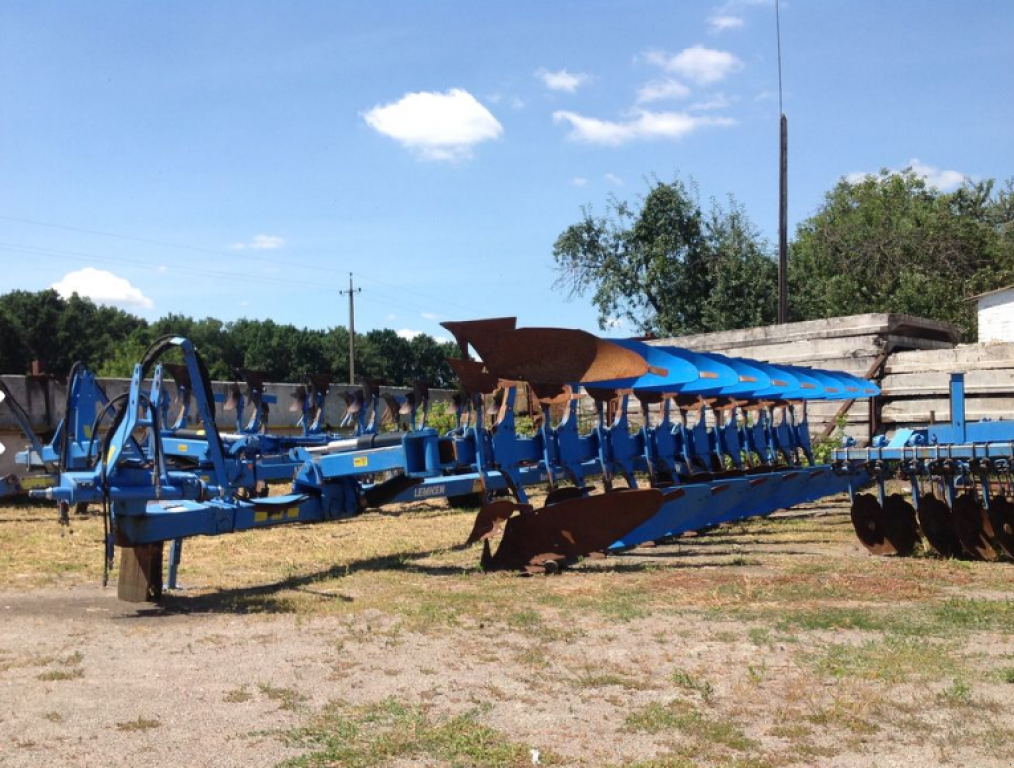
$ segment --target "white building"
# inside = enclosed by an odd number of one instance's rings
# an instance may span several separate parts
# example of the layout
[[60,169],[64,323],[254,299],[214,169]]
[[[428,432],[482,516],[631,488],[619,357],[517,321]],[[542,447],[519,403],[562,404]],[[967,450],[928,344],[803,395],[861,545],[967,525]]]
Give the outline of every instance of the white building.
[[978,331],[978,343],[999,342],[1014,342],[1014,285],[1012,285],[970,297],[977,301]]

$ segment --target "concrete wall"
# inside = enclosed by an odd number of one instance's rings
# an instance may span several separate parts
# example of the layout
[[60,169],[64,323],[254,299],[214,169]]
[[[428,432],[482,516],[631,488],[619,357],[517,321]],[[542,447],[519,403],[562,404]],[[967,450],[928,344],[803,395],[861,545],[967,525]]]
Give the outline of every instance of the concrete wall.
[[[0,376],[29,416],[34,430],[42,436],[54,430],[62,417],[66,395],[66,386],[54,379],[4,375]],[[267,383],[264,393],[277,397],[277,404],[270,404],[269,429],[277,433],[299,433],[295,424],[301,414],[289,411],[297,385],[285,383]],[[14,454],[25,447],[26,440],[6,404],[0,404],[0,441],[6,448],[0,456],[0,476],[15,471]],[[344,400],[340,394],[357,387],[345,384],[333,384],[325,409],[325,421],[337,427],[345,411]],[[129,390],[130,379],[103,379],[99,381],[109,398]],[[236,425],[235,412],[224,412],[218,403],[217,419],[220,430],[224,432],[233,431]],[[431,390],[431,401],[448,400],[453,392],[447,390]],[[214,392],[226,394],[231,386],[231,382],[213,382]],[[381,387],[381,394],[405,394],[409,389],[396,387]],[[252,414],[248,406],[247,418]]]
[[[948,351],[954,348],[960,335],[958,329],[949,324],[900,314],[875,313],[679,337],[648,342],[654,344],[671,344],[697,351],[711,351],[733,356],[757,359],[768,362],[801,365],[847,372],[858,376],[879,378],[878,365],[910,350]],[[868,400],[856,401],[848,414],[847,433],[858,439],[867,439],[872,432],[882,431],[884,414],[878,401],[872,408]],[[811,425],[816,432],[825,424],[833,422],[841,401],[813,402],[808,408]]]

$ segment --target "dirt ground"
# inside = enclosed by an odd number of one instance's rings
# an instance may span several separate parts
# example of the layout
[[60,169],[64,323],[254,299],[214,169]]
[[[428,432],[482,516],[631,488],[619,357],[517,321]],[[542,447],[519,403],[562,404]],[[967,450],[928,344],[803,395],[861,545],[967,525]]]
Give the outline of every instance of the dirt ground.
[[69,530],[58,527],[52,510],[41,507],[0,507],[0,765],[5,766],[450,766],[731,766],[1010,766],[1014,764],[1014,573],[1012,564],[870,557],[854,540],[842,499],[577,566],[559,576],[526,578],[477,572],[478,548],[461,548],[472,518],[437,501],[339,523],[195,540],[185,549],[180,590],[157,606],[124,604],[101,585],[100,521],[78,517]]

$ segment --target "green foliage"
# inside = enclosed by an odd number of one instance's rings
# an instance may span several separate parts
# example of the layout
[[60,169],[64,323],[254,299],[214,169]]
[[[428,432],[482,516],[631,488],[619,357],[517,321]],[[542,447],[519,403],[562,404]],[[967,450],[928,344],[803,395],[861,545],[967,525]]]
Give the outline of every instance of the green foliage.
[[[289,732],[289,746],[308,750],[305,754],[287,761],[286,766],[345,766],[356,768],[394,764],[433,764],[482,768],[506,768],[532,764],[528,746],[510,740],[506,735],[480,722],[481,708],[450,717],[438,717],[430,714],[425,707],[411,706],[390,698],[372,705],[353,707],[337,703],[329,706],[307,727]],[[560,762],[550,751],[543,750],[540,763],[550,765]]]
[[799,226],[790,254],[790,313],[797,320],[871,312],[898,312],[949,321],[959,326],[967,338],[975,337],[975,305],[967,296],[1014,283],[1014,186],[1010,180],[997,192],[994,181],[970,182],[951,194],[934,189],[909,169],[901,173],[885,171],[858,181],[842,180],[827,194],[822,208]]
[[812,438],[811,443],[815,461],[820,464],[829,463],[835,449],[843,447],[846,434],[847,416],[841,416],[836,418],[835,429],[826,437],[818,437]]
[[[52,290],[37,292],[14,291],[0,296],[0,373],[28,373],[32,360],[39,359],[47,372],[64,375],[75,361],[85,361],[99,376],[128,377],[153,340],[169,333],[191,339],[202,354],[213,379],[233,379],[240,368],[265,371],[269,381],[302,381],[307,373],[328,372],[341,383],[348,375],[349,334],[342,326],[320,331],[267,320],[242,319],[229,323],[210,317],[200,320],[172,313],[151,323],[118,309],[102,307],[76,294],[66,300]],[[427,380],[432,387],[447,387],[455,380],[445,358],[455,354],[457,347],[422,334],[409,341],[390,330],[375,330],[356,337],[357,374],[378,377],[395,386],[409,385],[415,380]]]
[[773,322],[776,316],[776,264],[765,254],[766,247],[740,205],[730,197],[728,211],[712,199],[710,212],[702,211],[695,186],[676,179],[669,184],[654,180],[638,211],[626,202],[611,199],[605,217],[595,217],[587,207],[580,222],[567,228],[557,239],[553,253],[559,275],[557,286],[566,289],[573,298],[591,289],[602,329],[620,317],[642,332],[669,335],[746,327]]

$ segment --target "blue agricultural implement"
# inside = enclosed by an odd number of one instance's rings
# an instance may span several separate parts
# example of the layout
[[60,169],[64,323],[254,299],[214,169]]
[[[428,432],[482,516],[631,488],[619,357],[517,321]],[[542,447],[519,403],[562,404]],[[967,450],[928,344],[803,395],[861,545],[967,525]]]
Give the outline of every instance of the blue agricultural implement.
[[[866,448],[847,446],[834,452],[834,471],[850,480],[849,489],[852,497],[851,516],[858,537],[872,553],[882,555],[910,555],[918,549],[923,538],[934,553],[946,557],[963,557],[980,560],[996,560],[1002,555],[1014,559],[1014,476],[1014,420],[967,422],[965,412],[965,374],[953,373],[950,384],[950,422],[921,429],[900,430],[890,437],[878,437]],[[888,493],[888,482],[893,479],[908,485],[911,501],[900,493]],[[857,493],[868,476],[875,480],[875,493]]]
[[[784,508],[856,487],[869,477],[866,466],[854,461],[838,472],[813,460],[806,406],[812,400],[850,400],[878,394],[875,384],[843,373],[770,364],[627,340],[605,340],[575,329],[517,328],[513,317],[445,324],[457,339],[463,356],[450,360],[461,382],[456,428],[443,435],[425,425],[425,393],[419,389],[385,411],[409,418],[408,431],[377,432],[381,401],[369,384],[360,403],[354,395],[345,413],[356,430],[345,437],[325,432],[319,421],[329,382],[318,381],[296,398],[305,433],[279,453],[264,441],[273,439],[249,419],[228,436],[219,430],[214,395],[198,351],[183,337],[164,337],[145,355],[102,438],[94,467],[61,470],[57,486],[33,491],[31,495],[67,504],[92,503],[102,505],[108,567],[116,545],[122,548],[118,595],[127,600],[157,599],[161,595],[163,546],[169,541],[168,582],[175,586],[183,539],[291,523],[311,523],[352,517],[369,508],[400,501],[479,494],[481,505],[468,542],[483,541],[483,566],[540,573],[577,559]],[[263,499],[246,491],[280,455],[292,480],[291,492]],[[167,428],[170,393],[166,373],[176,379],[176,403],[198,418],[201,428],[184,433],[178,413]],[[514,411],[523,392],[539,419],[534,435],[519,435]],[[589,429],[579,427],[581,392],[592,398],[597,420]],[[549,487],[545,502],[538,510],[529,503],[525,487],[543,483]],[[247,377],[251,401],[263,421],[263,389]],[[170,350],[182,357],[182,366],[172,370],[161,358]],[[631,426],[632,400],[638,400],[642,423]],[[595,493],[588,480],[600,477],[604,492]],[[489,541],[503,531],[495,553]]]
[[[28,442],[26,449],[15,455],[15,463],[24,468],[20,473],[0,478],[0,498],[24,494],[31,490],[49,487],[58,483],[61,471],[85,469],[91,465],[91,453],[96,447],[95,434],[102,417],[109,405],[109,400],[92,373],[86,366],[79,363],[73,366],[68,376],[64,415],[46,443],[34,429],[29,416],[4,383],[0,380],[0,402],[6,405]],[[61,504],[61,518],[66,520],[68,507]]]

